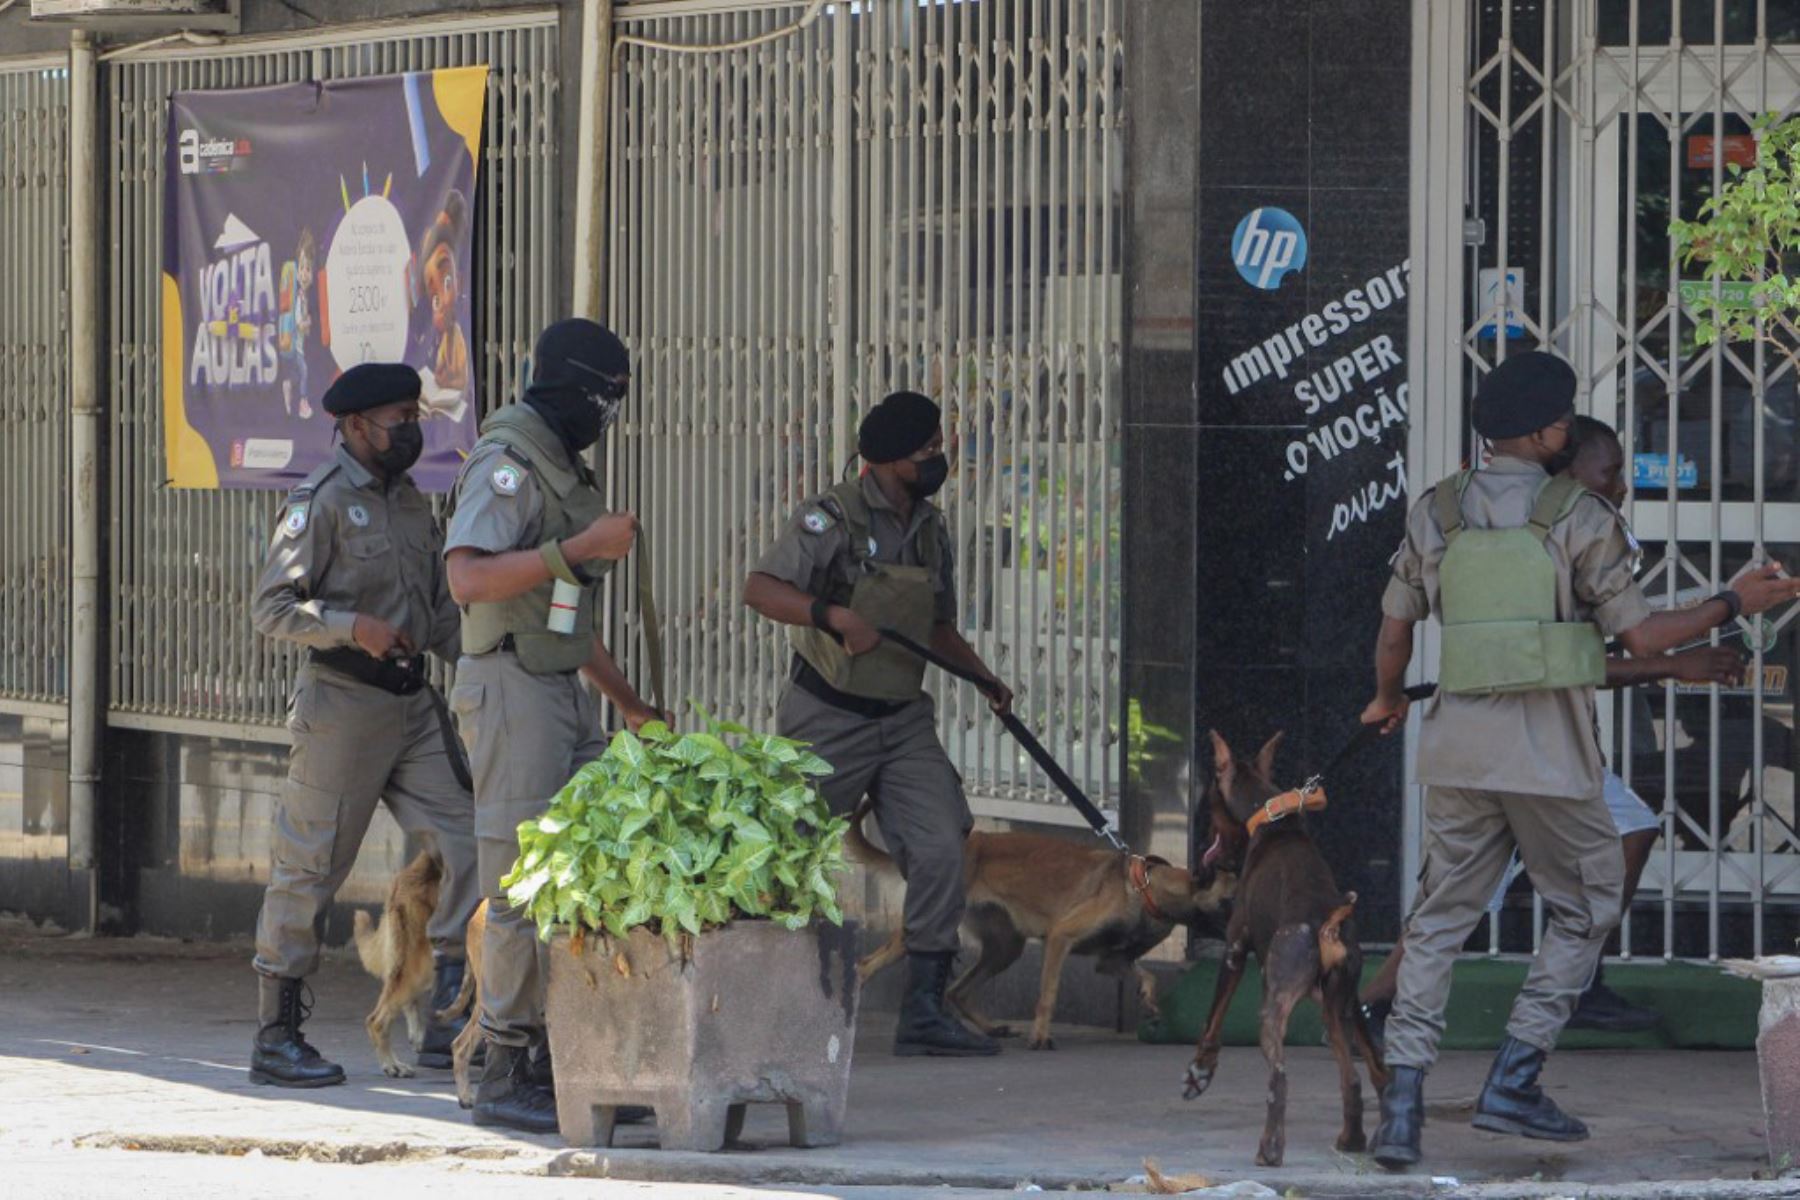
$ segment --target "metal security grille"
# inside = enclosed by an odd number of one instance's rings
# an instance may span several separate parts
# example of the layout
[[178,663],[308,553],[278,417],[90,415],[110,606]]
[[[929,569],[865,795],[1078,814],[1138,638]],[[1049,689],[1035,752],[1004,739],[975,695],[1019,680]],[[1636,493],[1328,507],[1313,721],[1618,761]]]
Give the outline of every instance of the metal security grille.
[[0,264],[0,415],[0,708],[17,707],[19,702],[61,702],[67,698],[68,522],[69,319],[66,245],[62,235],[68,224],[68,78],[66,57],[0,60]]
[[[784,639],[737,602],[745,574],[802,498],[841,476],[861,413],[891,389],[920,389],[942,403],[956,469],[943,495],[957,551],[961,629],[1020,694],[1020,712],[1076,777],[1107,802],[1116,796],[1118,718],[1120,222],[1123,59],[1116,0],[883,0],[832,7],[800,33],[748,49],[693,55],[626,46],[614,91],[609,310],[640,358],[637,392],[614,446],[616,487],[656,534],[657,585],[670,640],[672,690],[732,718],[767,725],[789,661]],[[986,814],[1072,819],[968,688],[944,686],[939,697],[944,738]],[[726,10],[641,3],[621,10],[621,33],[692,45],[739,41],[796,21],[800,7]]]
[[256,636],[247,622],[250,593],[279,510],[280,497],[266,492],[177,490],[164,486],[160,288],[163,217],[163,152],[168,94],[174,90],[236,87],[479,64],[490,65],[484,152],[476,217],[476,338],[486,406],[508,398],[536,330],[551,319],[559,222],[555,203],[559,150],[555,134],[558,45],[556,16],[548,10],[334,32],[302,38],[260,39],[202,51],[151,51],[109,65],[112,366],[113,668],[111,721],[116,724],[270,737],[283,716],[295,658],[290,649]]
[[[1689,308],[1700,270],[1682,266],[1668,232],[1672,216],[1691,220],[1729,178],[1728,163],[1754,158],[1751,118],[1800,110],[1800,9],[1796,0],[1486,0],[1431,7],[1419,53],[1435,56],[1426,101],[1457,117],[1419,119],[1428,161],[1465,164],[1462,179],[1435,175],[1413,260],[1427,262],[1432,294],[1465,297],[1459,324],[1423,317],[1425,369],[1450,396],[1469,396],[1479,376],[1508,354],[1543,345],[1571,360],[1581,381],[1578,408],[1618,427],[1634,492],[1625,511],[1645,549],[1640,581],[1659,607],[1684,607],[1714,592],[1755,555],[1793,563],[1800,548],[1800,409],[1792,370],[1757,346],[1698,347]],[[1736,689],[1667,685],[1603,698],[1603,742],[1613,765],[1660,815],[1661,830],[1625,940],[1626,953],[1713,957],[1791,948],[1800,924],[1800,843],[1795,813],[1797,642],[1793,607],[1727,629],[1720,637],[1754,655],[1749,685]],[[1430,484],[1474,449],[1455,402],[1415,433],[1415,484]],[[1530,922],[1490,931],[1494,948],[1523,949],[1543,927],[1540,901]]]

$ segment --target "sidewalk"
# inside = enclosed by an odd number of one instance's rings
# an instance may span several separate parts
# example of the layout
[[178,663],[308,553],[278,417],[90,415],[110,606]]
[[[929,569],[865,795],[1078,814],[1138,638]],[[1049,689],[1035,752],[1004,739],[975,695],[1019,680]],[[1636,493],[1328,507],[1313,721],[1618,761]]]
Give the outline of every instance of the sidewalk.
[[[142,939],[120,942],[48,939],[0,924],[0,1158],[126,1150],[265,1156],[351,1164],[455,1163],[459,1169],[754,1186],[847,1187],[1118,1188],[1153,1159],[1168,1173],[1201,1173],[1220,1183],[1248,1178],[1305,1195],[1417,1195],[1433,1190],[1430,1175],[1387,1177],[1365,1159],[1333,1152],[1339,1106],[1335,1067],[1324,1049],[1291,1050],[1287,1164],[1277,1171],[1254,1165],[1267,1077],[1259,1051],[1227,1048],[1213,1090],[1192,1104],[1178,1097],[1187,1051],[1096,1031],[1060,1028],[1055,1052],[1031,1053],[1014,1044],[997,1060],[897,1060],[886,1053],[887,1031],[871,1019],[859,1041],[846,1142],[837,1149],[787,1150],[780,1110],[751,1110],[745,1150],[719,1155],[666,1155],[654,1149],[654,1129],[628,1127],[615,1151],[568,1150],[557,1139],[511,1136],[474,1128],[456,1105],[447,1072],[389,1081],[379,1073],[361,1024],[377,990],[347,956],[334,955],[314,981],[318,1007],[308,1033],[350,1072],[348,1085],[310,1093],[252,1087],[244,1076],[255,988],[246,949]],[[1747,1053],[1587,1052],[1554,1058],[1548,1082],[1558,1100],[1593,1126],[1593,1140],[1573,1148],[1500,1137],[1471,1130],[1466,1116],[1488,1061],[1484,1054],[1451,1054],[1429,1080],[1428,1169],[1494,1195],[1574,1195],[1597,1183],[1610,1196],[1634,1181],[1736,1181],[1729,1187],[1650,1189],[1644,1195],[1793,1195],[1798,1185],[1751,1182],[1765,1166],[1755,1058]]]

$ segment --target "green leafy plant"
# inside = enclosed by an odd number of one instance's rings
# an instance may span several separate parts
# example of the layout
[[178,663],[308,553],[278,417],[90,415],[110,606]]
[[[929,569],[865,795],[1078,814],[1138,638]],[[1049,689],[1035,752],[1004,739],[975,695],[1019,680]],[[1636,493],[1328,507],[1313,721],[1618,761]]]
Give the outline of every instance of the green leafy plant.
[[527,910],[546,940],[559,931],[580,938],[589,930],[619,937],[646,925],[680,949],[685,938],[738,917],[768,918],[797,930],[818,916],[841,924],[836,885],[847,822],[831,815],[811,782],[833,768],[797,742],[714,721],[702,712],[707,730],[680,734],[655,721],[636,735],[621,730],[600,758],[580,769],[541,816],[518,825],[520,856],[502,882],[510,902]]
[[1800,372],[1800,277],[1789,273],[1787,260],[1800,246],[1800,118],[1781,122],[1774,113],[1755,120],[1757,164],[1749,170],[1734,162],[1727,169],[1732,178],[1701,205],[1698,221],[1670,221],[1670,232],[1686,263],[1704,264],[1703,285],[1679,288],[1681,302],[1695,318],[1695,340],[1705,346],[1719,341],[1768,343]]

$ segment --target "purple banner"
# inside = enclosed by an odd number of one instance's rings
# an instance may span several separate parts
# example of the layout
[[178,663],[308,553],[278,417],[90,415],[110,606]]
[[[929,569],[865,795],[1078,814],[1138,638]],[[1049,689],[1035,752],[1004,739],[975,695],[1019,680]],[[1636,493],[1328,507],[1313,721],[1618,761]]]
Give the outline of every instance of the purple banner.
[[421,371],[426,451],[411,475],[427,491],[446,491],[476,436],[479,413],[471,311],[473,197],[480,150],[488,68],[482,67],[240,90],[175,93],[170,100],[163,283],[163,390],[169,479],[175,487],[289,488],[331,455],[334,420],[321,409],[321,396],[343,370],[366,361],[404,361]]

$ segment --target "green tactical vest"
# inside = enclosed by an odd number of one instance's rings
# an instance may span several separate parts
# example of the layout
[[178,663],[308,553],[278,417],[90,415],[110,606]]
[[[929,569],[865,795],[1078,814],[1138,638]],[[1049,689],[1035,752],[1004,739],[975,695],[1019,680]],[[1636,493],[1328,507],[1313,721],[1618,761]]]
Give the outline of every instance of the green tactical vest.
[[[465,654],[491,653],[509,633],[521,665],[535,674],[567,673],[578,669],[589,660],[603,618],[597,601],[598,583],[582,588],[573,633],[559,634],[546,628],[554,582],[548,581],[530,591],[506,601],[470,604],[463,609],[462,640]],[[544,496],[541,541],[562,540],[578,532],[608,510],[590,471],[578,461],[572,467],[562,442],[541,418],[526,405],[515,403],[498,410],[484,422],[479,444],[498,443],[527,465]],[[586,563],[582,569],[591,575],[604,573],[614,565],[605,560]],[[451,504],[464,481],[459,477]]]
[[1439,566],[1440,614],[1443,630],[1439,686],[1445,693],[1478,695],[1599,686],[1605,678],[1605,647],[1599,628],[1589,622],[1567,622],[1556,619],[1557,567],[1545,544],[1552,527],[1569,513],[1586,489],[1565,475],[1552,478],[1539,490],[1527,526],[1505,529],[1466,528],[1461,502],[1472,472],[1465,471],[1441,482],[1435,493],[1435,514],[1447,546]]
[[[859,479],[833,486],[818,502],[844,524],[849,543],[849,554],[840,560],[845,566],[828,584],[823,600],[849,608],[875,629],[892,628],[921,643],[929,644],[935,620],[935,581],[943,563],[941,534],[934,519],[919,532],[921,566],[877,562],[871,557],[873,518]],[[885,641],[868,653],[853,657],[825,631],[808,626],[789,627],[792,646],[833,688],[852,696],[901,703],[919,698],[926,664],[910,653]]]

